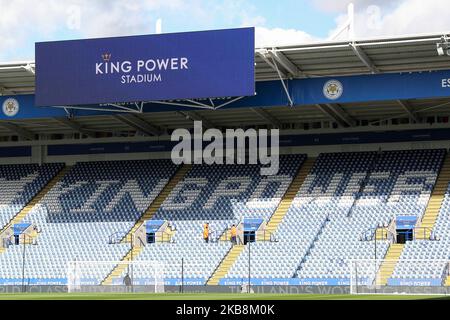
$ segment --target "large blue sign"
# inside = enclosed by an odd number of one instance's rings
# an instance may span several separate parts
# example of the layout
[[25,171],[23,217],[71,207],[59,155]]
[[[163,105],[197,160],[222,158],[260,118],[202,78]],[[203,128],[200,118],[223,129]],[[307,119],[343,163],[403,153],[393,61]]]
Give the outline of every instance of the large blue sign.
[[[383,101],[403,99],[419,99],[443,97],[450,97],[450,79],[450,69],[424,73],[390,74],[359,76],[354,76],[330,78],[289,80],[289,90],[294,102],[294,107],[301,108],[305,105],[321,103],[354,103],[366,101]],[[0,97],[0,120],[8,120],[42,118],[66,116],[64,108],[35,107],[35,95],[20,95],[18,96],[6,96]],[[257,95],[244,98],[226,105],[222,109],[242,108],[255,107],[253,108],[284,106],[289,103],[280,81],[264,81],[256,83],[256,91]],[[180,106],[166,105],[156,102],[143,104],[143,112],[163,112],[179,110],[191,110],[192,108]],[[70,110],[74,116],[87,116],[112,114],[112,111],[99,111],[104,109],[102,105],[94,104],[89,106],[96,110]],[[220,99],[213,99],[215,106],[224,102]],[[350,141],[342,141],[342,143],[355,143]],[[415,140],[424,139],[412,137]]]
[[149,233],[153,233],[157,232],[162,225],[163,225],[165,221],[163,220],[148,220],[146,223],[146,232]]
[[388,285],[393,286],[442,286],[442,284],[443,280],[438,278],[417,278],[401,279],[389,278],[388,281]]
[[16,96],[0,96],[0,120],[34,119],[53,117],[59,117],[67,115],[63,108],[54,108],[50,107],[46,108],[39,108],[35,107],[35,95],[18,95]]
[[412,229],[415,227],[417,220],[417,216],[404,216],[400,215],[396,217],[396,228],[397,230]]
[[14,235],[19,235],[23,233],[31,224],[32,223],[18,223],[13,225],[13,229]]
[[244,218],[243,224],[244,228],[244,231],[254,231],[258,230],[260,226],[263,222],[264,220],[260,218]]
[[61,105],[83,105],[100,103],[129,102],[141,101],[240,96],[254,95],[254,28],[236,29],[123,37],[36,43],[35,49],[36,67],[36,106]]
[[[350,278],[251,278],[251,285],[291,285],[314,286],[350,286]],[[219,285],[240,285],[248,283],[248,278],[223,278],[219,281]],[[368,278],[362,278],[357,281],[361,285],[368,285],[369,283]]]

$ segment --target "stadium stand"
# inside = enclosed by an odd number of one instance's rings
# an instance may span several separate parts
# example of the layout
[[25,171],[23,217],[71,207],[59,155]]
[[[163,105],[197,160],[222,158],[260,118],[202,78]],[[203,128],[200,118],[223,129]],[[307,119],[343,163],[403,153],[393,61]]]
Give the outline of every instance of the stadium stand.
[[62,169],[63,165],[55,163],[56,164],[45,164],[41,166],[36,164],[20,165],[4,165],[0,166],[0,200],[1,204],[0,211],[0,230],[3,230],[14,222],[18,222],[23,219],[27,212],[22,212],[24,209],[46,184]]
[[[159,193],[178,167],[169,160],[150,160],[148,161],[125,161],[76,163],[62,180],[55,185],[31,211],[25,220],[38,226],[41,230],[38,239],[38,245],[30,245],[27,249],[27,261],[31,267],[26,270],[27,281],[31,284],[65,284],[67,280],[67,265],[69,261],[82,260],[118,261],[129,251],[129,243],[110,244],[113,235],[124,237],[129,231]],[[22,279],[22,246],[10,246],[0,257],[0,277],[3,283],[20,284]],[[90,269],[88,274],[83,275],[90,284],[99,284],[115,265],[113,261],[111,264],[104,264]]]
[[[0,290],[5,285],[67,285],[69,276],[68,262],[89,262],[80,274],[87,285],[123,285],[124,276],[129,273],[127,262],[134,261],[132,278],[137,285],[152,277],[152,269],[145,262],[162,262],[166,284],[204,285],[241,285],[250,281],[256,285],[307,285],[352,286],[351,260],[360,260],[358,276],[365,285],[393,286],[418,287],[447,285],[440,293],[450,294],[450,135],[449,126],[450,104],[449,56],[444,53],[450,36],[445,33],[363,39],[356,41],[336,40],[319,43],[257,48],[252,62],[256,81],[248,96],[201,97],[134,100],[125,99],[131,92],[125,89],[122,103],[68,103],[36,108],[36,101],[56,91],[49,85],[37,86],[48,91],[40,94],[35,86],[38,72],[34,61],[0,63],[0,121],[0,280]],[[230,129],[279,129],[280,172],[273,176],[260,176],[261,165],[176,165],[168,158],[175,144],[170,135],[179,129],[196,135],[196,127],[225,133]],[[248,244],[230,243],[230,226],[252,219],[261,219],[264,231]],[[152,239],[140,237],[149,225],[160,221],[164,231]],[[412,234],[399,234],[398,223],[407,217],[414,223]],[[210,241],[206,243],[201,234],[205,221],[211,225]],[[112,54],[103,52],[96,59],[110,60]],[[228,289],[208,287],[204,291],[224,291]],[[53,68],[62,75],[65,68]]]
[[[379,226],[387,226],[396,215],[414,215],[421,217],[424,211],[445,153],[445,150],[414,150],[410,151],[388,151],[377,154],[373,153],[363,153],[324,155],[323,165],[316,167],[314,172],[318,172],[318,179],[331,181],[328,186],[329,192],[321,196],[330,198],[322,200],[324,204],[321,209],[315,211],[330,211],[330,221],[319,236],[311,253],[306,257],[297,274],[300,278],[345,279],[350,277],[348,259],[371,259],[374,254],[374,244],[367,241],[360,241],[361,235],[367,230],[374,230]],[[385,256],[389,246],[388,241],[382,240],[377,242],[377,252],[380,258]],[[368,180],[362,183],[364,187],[358,196],[358,184],[363,180],[366,175]],[[336,183],[330,177],[339,177]]]
[[[121,239],[121,242],[129,242],[133,244],[127,254],[122,259],[122,261],[134,261],[142,251],[143,247],[143,243],[142,239],[138,243],[134,237],[138,229],[144,225],[146,221],[152,219],[154,215],[164,201],[169,195],[173,188],[177,185],[187,172],[191,169],[191,165],[184,165],[178,169],[176,173],[164,187],[157,197],[152,202],[146,211],[134,225],[124,238]],[[129,272],[127,263],[119,263],[107,276],[102,282],[103,285],[112,284],[114,280],[123,276],[124,272]],[[134,243],[137,242],[137,247]]]
[[[435,237],[437,241],[430,241],[430,239],[419,239],[424,241],[407,241],[399,261],[396,266],[391,279],[390,284],[409,284],[416,279],[428,279],[431,283],[440,284],[444,281],[446,285],[450,285],[449,279],[448,260],[450,256],[449,245],[450,197],[450,190],[448,170],[448,157],[447,157],[438,179],[433,195],[438,198],[438,202],[437,206],[431,208],[427,207],[427,212],[430,211],[432,217],[424,215],[422,224],[433,228],[431,234],[427,232],[427,236]],[[417,260],[416,264],[407,263],[411,260]],[[433,207],[437,203],[432,203]],[[443,193],[441,188],[444,188]],[[429,220],[425,218],[430,217]]]
[[[314,220],[302,215],[300,211],[289,209],[299,189],[303,183],[315,159],[307,159],[301,168],[296,178],[293,182],[283,198],[278,208],[273,215],[267,225],[267,229],[275,233],[275,236],[278,242],[258,242],[251,246],[252,254],[253,277],[265,279],[276,278],[290,278],[297,265],[300,258],[304,256],[307,248],[319,231],[322,224],[318,223]],[[242,252],[236,262],[226,274],[222,283],[239,282],[248,271],[248,259],[249,247],[246,247],[243,254]],[[268,258],[277,263],[271,264],[267,264]]]
[[[280,157],[279,171],[277,175],[264,177],[260,175],[260,165],[194,165],[192,169],[176,187],[155,215],[155,219],[170,220],[176,228],[176,233],[173,237],[174,243],[158,243],[146,246],[136,260],[151,260],[155,259],[164,263],[166,281],[178,281],[181,277],[181,261],[184,257],[184,275],[186,283],[197,284],[204,284],[210,277],[231,248],[230,240],[205,243],[202,238],[202,226],[205,221],[210,222],[213,233],[212,237],[216,239],[233,224],[238,224],[245,218],[261,218],[267,221],[274,212],[287,189],[305,158],[305,155],[287,155]],[[139,271],[135,270],[135,276],[140,277]]]
[[[10,196],[11,206],[22,205],[4,219],[4,225],[38,194],[43,195],[20,221],[38,226],[37,245],[28,245],[27,262],[34,267],[26,270],[28,284],[65,284],[67,280],[67,265],[69,261],[104,261],[82,274],[88,284],[117,284],[128,271],[125,265],[117,265],[117,261],[158,261],[163,263],[166,284],[178,284],[182,276],[187,285],[241,284],[248,275],[248,257],[251,249],[251,277],[256,284],[289,283],[294,279],[303,283],[333,285],[347,283],[350,277],[349,259],[373,259],[374,251],[373,235],[386,228],[400,216],[416,216],[418,221],[429,223],[425,213],[432,191],[436,196],[444,183],[447,188],[434,223],[432,235],[437,235],[438,241],[418,237],[404,245],[392,243],[382,233],[376,244],[377,257],[383,259],[395,252],[395,259],[432,259],[445,261],[449,257],[447,237],[450,189],[448,182],[444,149],[398,151],[323,153],[315,159],[306,159],[306,155],[284,155],[280,157],[280,171],[274,176],[260,176],[260,165],[206,165],[176,166],[169,160],[149,160],[94,162],[80,162],[64,172],[61,164],[23,166],[23,170],[14,169],[15,175],[8,175],[8,166],[0,167],[8,181],[17,181],[15,197]],[[399,262],[386,266],[377,264],[382,284],[398,284],[399,279],[426,278],[441,282],[448,281],[445,262],[413,269]],[[246,218],[260,218],[267,222],[266,229],[269,233],[250,245],[231,245],[228,231],[232,224],[239,225]],[[11,245],[0,256],[0,284],[19,284],[22,280],[22,247]],[[169,239],[136,245],[132,236],[149,220],[168,222]],[[149,278],[149,269],[136,264],[133,272],[136,280]],[[211,224],[211,241],[207,244],[202,238],[202,228],[205,221]],[[29,175],[35,176],[35,186],[30,188]],[[58,171],[61,180],[55,181]]]

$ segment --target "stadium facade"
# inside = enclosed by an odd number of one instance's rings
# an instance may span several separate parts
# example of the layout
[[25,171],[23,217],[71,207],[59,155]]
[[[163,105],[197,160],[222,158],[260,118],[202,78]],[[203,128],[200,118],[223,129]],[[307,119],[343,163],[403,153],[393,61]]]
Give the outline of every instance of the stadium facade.
[[[437,47],[442,41],[442,33],[406,37],[320,43],[294,46],[258,48],[254,51],[255,71],[255,95],[218,98],[184,99],[79,105],[35,106],[35,62],[0,63],[0,137],[1,211],[0,286],[68,286],[74,274],[80,286],[120,286],[131,267],[133,284],[137,287],[152,284],[159,278],[167,286],[205,286],[220,290],[249,283],[255,286],[343,286],[358,291],[408,287],[437,288],[445,293],[450,282],[449,168],[450,128],[450,56],[438,54]],[[174,129],[194,127],[194,121],[202,121],[203,128],[280,129],[280,157],[278,174],[260,176],[261,164],[238,165],[174,164],[169,157],[175,143],[170,136]],[[201,238],[204,222],[210,222],[212,231],[208,244]],[[230,226],[238,225],[238,237],[244,243],[233,244],[230,240]]]

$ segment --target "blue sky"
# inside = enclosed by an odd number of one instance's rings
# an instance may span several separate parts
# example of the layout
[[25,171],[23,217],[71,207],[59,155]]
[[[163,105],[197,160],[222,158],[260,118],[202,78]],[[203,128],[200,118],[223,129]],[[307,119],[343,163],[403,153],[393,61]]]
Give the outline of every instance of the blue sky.
[[[156,20],[161,17],[163,32],[174,32],[252,26],[256,27],[257,46],[268,45],[298,44],[326,40],[347,18],[346,8],[350,0],[182,0],[38,0],[0,0],[0,61],[34,60],[34,42],[43,41],[154,33]],[[450,31],[450,20],[447,16],[449,0],[353,0],[355,7],[355,28],[357,38],[417,33]]]

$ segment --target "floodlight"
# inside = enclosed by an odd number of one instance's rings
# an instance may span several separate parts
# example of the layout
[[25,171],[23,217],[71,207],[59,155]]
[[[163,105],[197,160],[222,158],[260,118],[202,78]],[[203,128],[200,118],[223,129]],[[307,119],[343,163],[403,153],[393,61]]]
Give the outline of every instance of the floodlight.
[[449,43],[446,37],[447,36],[442,36],[440,42],[436,43],[437,52],[439,56],[450,55]]
[[441,43],[437,43],[437,52],[439,56],[443,56],[445,54],[444,51],[443,44]]

